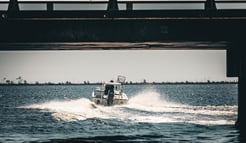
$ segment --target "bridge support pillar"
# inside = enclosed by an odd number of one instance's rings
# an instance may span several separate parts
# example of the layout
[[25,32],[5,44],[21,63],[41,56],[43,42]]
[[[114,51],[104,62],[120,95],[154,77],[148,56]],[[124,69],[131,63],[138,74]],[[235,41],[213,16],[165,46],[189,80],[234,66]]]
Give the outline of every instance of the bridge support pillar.
[[131,2],[127,2],[126,5],[126,10],[133,10],[133,3]]
[[243,40],[238,40],[233,42],[233,45],[230,46],[228,50],[227,48],[227,77],[238,77],[238,115],[236,123],[236,128],[240,130],[240,135],[243,136],[245,135],[246,131],[246,55],[243,54],[243,49],[246,48],[246,45]]
[[47,11],[53,11],[54,9],[54,4],[52,2],[48,2],[47,5]]
[[215,0],[206,0],[205,5],[205,10],[209,11],[214,10],[216,10],[216,5]]
[[118,4],[117,0],[109,0],[107,10],[110,11],[118,11],[119,10],[118,5]]
[[10,0],[9,3],[8,7],[8,11],[12,12],[16,12],[19,11],[19,7],[18,2],[17,0]]
[[[246,129],[246,56],[242,54],[241,54],[240,58],[239,73],[238,90],[238,118],[236,123],[236,127],[239,129],[241,134],[245,135]],[[242,46],[241,49],[243,48]],[[243,52],[242,50],[241,52]]]

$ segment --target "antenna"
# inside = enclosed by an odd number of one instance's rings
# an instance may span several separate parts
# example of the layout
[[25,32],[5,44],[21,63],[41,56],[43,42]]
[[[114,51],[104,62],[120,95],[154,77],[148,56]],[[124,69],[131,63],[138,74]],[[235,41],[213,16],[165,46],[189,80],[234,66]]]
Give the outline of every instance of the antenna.
[[118,75],[117,82],[122,83],[124,83],[126,79],[126,77],[121,75]]

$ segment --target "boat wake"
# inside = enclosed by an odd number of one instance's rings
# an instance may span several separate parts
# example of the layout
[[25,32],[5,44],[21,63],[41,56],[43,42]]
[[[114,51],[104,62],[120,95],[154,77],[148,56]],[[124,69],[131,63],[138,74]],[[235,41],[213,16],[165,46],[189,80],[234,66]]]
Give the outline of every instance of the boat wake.
[[109,106],[111,107],[104,106],[100,106],[96,105],[91,101],[89,99],[83,98],[75,100],[63,101],[53,101],[21,107],[21,108],[36,109],[40,110],[44,112],[51,112],[54,119],[59,120],[70,122],[73,121],[84,120],[92,118],[114,119],[129,122],[145,122],[156,123],[179,122],[196,124],[215,125],[234,124],[237,111],[237,106],[196,106],[186,105],[169,101],[166,96],[159,93],[155,91],[142,91],[129,99],[128,104],[123,105]]
[[82,99],[63,101],[51,101],[43,103],[30,105],[28,106],[21,107],[21,108],[38,109],[45,112],[52,112],[52,116],[56,119],[58,120],[69,121],[84,120],[88,118],[91,118],[98,117],[98,115],[103,111],[100,111],[100,109],[94,105],[94,103],[90,101],[91,100],[84,98],[80,98]]

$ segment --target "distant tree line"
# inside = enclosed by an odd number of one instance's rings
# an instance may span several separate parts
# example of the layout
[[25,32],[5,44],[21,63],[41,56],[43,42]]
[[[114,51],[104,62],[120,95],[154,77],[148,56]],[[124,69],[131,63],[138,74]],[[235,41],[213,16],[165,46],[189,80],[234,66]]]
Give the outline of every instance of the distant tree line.
[[134,82],[131,81],[123,83],[127,85],[128,84],[219,84],[234,83],[239,83],[236,81],[179,81],[171,82],[173,81],[158,82],[152,81],[154,82]]
[[16,81],[5,78],[7,77],[2,78],[1,84],[28,84],[27,80],[25,80],[20,76],[19,76],[14,80]]
[[[54,83],[56,82],[48,82],[40,83],[39,81],[33,82],[35,83],[30,83],[26,80],[24,79],[20,76],[19,76],[14,80],[10,80],[5,77],[3,78],[2,79],[0,83],[2,85],[98,85],[103,83],[101,82],[93,82],[93,83],[87,80],[84,81],[80,83],[73,83],[70,81],[60,82]],[[142,82],[139,82],[127,81],[122,84],[126,85],[130,85],[151,84],[220,84],[233,83],[237,83],[237,81],[209,81],[211,80],[203,81],[187,81],[171,82],[167,81],[163,82],[154,82],[156,81],[151,82],[147,82],[145,78]]]

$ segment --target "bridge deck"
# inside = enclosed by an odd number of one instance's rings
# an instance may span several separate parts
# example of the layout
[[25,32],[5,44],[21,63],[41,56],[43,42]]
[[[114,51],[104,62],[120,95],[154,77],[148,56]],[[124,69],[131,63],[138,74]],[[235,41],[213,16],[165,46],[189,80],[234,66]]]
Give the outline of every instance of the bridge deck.
[[201,42],[195,41],[197,42],[190,42],[185,41],[181,42],[130,42],[67,42],[49,43],[45,42],[39,43],[0,43],[1,48],[0,50],[113,50],[111,49],[118,50],[144,50],[148,49],[155,50],[162,50],[181,49],[185,50],[194,49],[202,49],[219,50],[226,49],[231,44],[228,42],[223,41],[217,42]]
[[30,19],[34,20],[37,18],[41,18],[46,19],[51,18],[61,20],[65,18],[68,18],[65,20],[69,20],[69,18],[81,18],[77,20],[83,19],[104,18],[102,19],[109,18],[130,18],[128,19],[147,18],[149,19],[154,18],[158,18],[167,19],[169,18],[178,19],[182,18],[183,19],[193,18],[198,19],[205,19],[203,18],[210,19],[216,19],[220,18],[225,19],[225,18],[234,19],[242,18],[245,19],[246,15],[246,10],[240,9],[235,10],[218,10],[214,11],[194,10],[144,10],[124,11],[126,10],[118,11],[94,10],[68,11],[22,11],[16,12],[0,11],[1,18],[0,20],[16,19],[17,17],[19,20]]
[[72,50],[95,49],[182,49],[227,49],[234,40],[238,40],[246,31],[246,10],[219,10],[215,11],[193,10],[139,10],[137,11],[50,11],[22,11],[16,12],[0,11],[1,18],[0,21],[0,50]]

